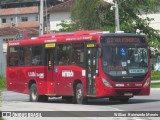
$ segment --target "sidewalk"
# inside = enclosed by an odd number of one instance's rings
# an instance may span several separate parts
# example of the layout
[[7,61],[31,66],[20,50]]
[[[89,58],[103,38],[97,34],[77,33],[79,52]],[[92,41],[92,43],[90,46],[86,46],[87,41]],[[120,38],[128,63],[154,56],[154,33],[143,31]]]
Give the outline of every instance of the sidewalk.
[[151,80],[151,83],[160,83],[160,80]]

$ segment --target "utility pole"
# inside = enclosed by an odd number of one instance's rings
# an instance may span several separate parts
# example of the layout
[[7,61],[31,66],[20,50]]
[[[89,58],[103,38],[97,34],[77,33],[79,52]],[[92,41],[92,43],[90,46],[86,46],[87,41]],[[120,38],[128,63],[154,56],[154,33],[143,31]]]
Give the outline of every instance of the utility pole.
[[115,24],[116,28],[115,29],[116,31],[120,31],[120,27],[119,18],[119,9],[117,0],[115,2]]
[[111,4],[112,5],[111,8],[112,11],[114,7],[115,9],[115,31],[120,31],[120,27],[119,16],[119,8],[118,3],[119,5],[119,0],[114,0],[116,1],[110,0],[103,0],[103,1]]
[[39,18],[40,22],[39,31],[39,35],[43,35],[44,33],[44,23],[43,16],[44,18],[43,12],[44,8],[43,10],[44,2],[43,0],[40,0],[40,20]]

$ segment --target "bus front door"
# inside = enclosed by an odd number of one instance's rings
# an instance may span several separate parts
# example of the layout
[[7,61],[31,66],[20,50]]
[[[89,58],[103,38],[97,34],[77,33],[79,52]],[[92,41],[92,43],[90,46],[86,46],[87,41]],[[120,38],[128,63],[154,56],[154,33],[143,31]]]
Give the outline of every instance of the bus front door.
[[95,85],[95,81],[97,66],[97,47],[96,49],[95,44],[87,44],[87,51],[86,55],[87,61],[87,70],[86,72],[87,76],[86,74],[87,80],[87,92],[88,96],[92,96],[96,95]]
[[54,80],[54,62],[55,58],[54,60],[55,56],[55,49],[46,49],[46,56],[45,60],[46,58],[47,70],[47,75],[46,73],[47,81],[47,90],[48,94],[52,94],[53,93],[54,95],[55,91],[55,88],[53,87],[55,83]]

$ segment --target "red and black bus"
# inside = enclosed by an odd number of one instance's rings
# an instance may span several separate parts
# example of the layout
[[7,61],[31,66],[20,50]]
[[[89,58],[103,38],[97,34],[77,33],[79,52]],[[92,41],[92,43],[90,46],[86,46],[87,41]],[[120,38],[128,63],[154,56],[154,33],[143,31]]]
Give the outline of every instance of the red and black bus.
[[128,33],[109,33],[101,31],[76,31],[78,32],[66,33],[59,33],[49,34],[43,35],[35,39],[31,40],[17,40],[8,42],[7,63],[7,90],[14,91],[22,93],[29,94],[30,98],[30,101],[36,102],[39,101],[47,101],[49,97],[57,97],[62,96],[62,98],[76,103],[81,104],[85,103],[90,98],[110,98],[110,100],[117,100],[121,102],[128,102],[129,98],[138,95],[150,95],[150,67],[149,50],[146,39],[145,35],[141,35]]

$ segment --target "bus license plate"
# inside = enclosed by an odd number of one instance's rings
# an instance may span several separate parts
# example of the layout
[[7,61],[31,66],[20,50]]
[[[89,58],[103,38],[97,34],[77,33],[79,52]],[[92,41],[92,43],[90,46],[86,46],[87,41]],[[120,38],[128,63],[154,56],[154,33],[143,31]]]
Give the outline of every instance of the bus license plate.
[[133,96],[133,93],[124,93],[124,96]]

